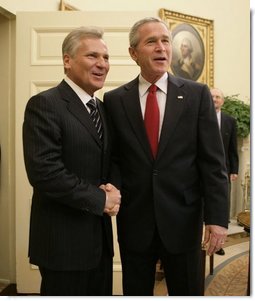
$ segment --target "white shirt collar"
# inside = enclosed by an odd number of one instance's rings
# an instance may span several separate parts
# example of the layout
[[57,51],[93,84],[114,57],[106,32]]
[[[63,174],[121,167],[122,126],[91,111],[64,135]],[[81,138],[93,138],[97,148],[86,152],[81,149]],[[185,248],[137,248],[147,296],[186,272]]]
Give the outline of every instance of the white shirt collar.
[[67,84],[71,87],[81,100],[85,106],[86,104],[89,100],[93,98],[94,100],[94,97],[92,97],[80,87],[71,80],[70,78],[66,76],[64,80],[65,80]]
[[[147,94],[148,88],[152,85],[148,81],[144,79],[142,75],[140,73],[139,78],[139,93],[141,98],[146,92]],[[166,71],[164,74],[155,84],[160,90],[166,94],[167,94],[167,90],[168,80],[167,82],[168,77],[168,73]]]

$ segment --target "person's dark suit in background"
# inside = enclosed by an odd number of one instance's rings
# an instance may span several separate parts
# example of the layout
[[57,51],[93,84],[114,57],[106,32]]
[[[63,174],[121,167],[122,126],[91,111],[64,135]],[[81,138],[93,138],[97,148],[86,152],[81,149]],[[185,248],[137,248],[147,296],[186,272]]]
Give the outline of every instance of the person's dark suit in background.
[[[209,89],[206,85],[172,76],[167,71],[171,62],[171,36],[165,23],[155,18],[147,18],[137,22],[131,29],[129,51],[132,58],[141,68],[141,74],[130,82],[104,95],[105,108],[109,116],[114,141],[113,154],[115,163],[119,167],[122,202],[117,219],[118,233],[123,275],[123,291],[125,295],[153,295],[156,265],[159,258],[163,265],[169,295],[201,295],[201,249],[203,221],[206,221],[204,243],[208,245],[208,253],[212,254],[222,246],[226,237],[228,222],[228,205],[227,201],[228,179],[225,166],[223,146],[218,127],[216,115]],[[156,159],[152,154],[146,133],[143,118],[149,86],[154,83],[158,86],[157,94],[160,116],[160,135]]]
[[[231,189],[231,182],[236,180],[238,176],[239,162],[238,152],[237,145],[237,126],[235,118],[222,112],[221,109],[224,103],[224,94],[220,89],[216,88],[209,89],[210,90],[214,103],[216,111],[219,126],[223,142],[225,153],[226,165],[229,177],[229,220],[230,218],[230,211]],[[224,255],[225,252],[222,247],[220,250],[216,252],[219,255]]]
[[[57,86],[32,97],[26,107],[23,128],[23,141],[25,165],[28,177],[33,189],[33,193],[30,224],[29,253],[30,263],[38,265],[42,276],[41,289],[41,295],[73,296],[86,295],[112,295],[112,265],[113,249],[111,215],[116,215],[118,211],[120,202],[120,191],[107,182],[109,159],[109,138],[104,109],[101,102],[94,96],[94,92],[102,87],[109,69],[108,50],[102,37],[103,33],[100,28],[89,28],[81,27],[70,32],[65,39],[62,46],[63,61],[66,78]],[[101,140],[89,112],[88,101],[93,98],[100,113],[103,130],[103,136]],[[106,184],[111,188],[106,192]]]

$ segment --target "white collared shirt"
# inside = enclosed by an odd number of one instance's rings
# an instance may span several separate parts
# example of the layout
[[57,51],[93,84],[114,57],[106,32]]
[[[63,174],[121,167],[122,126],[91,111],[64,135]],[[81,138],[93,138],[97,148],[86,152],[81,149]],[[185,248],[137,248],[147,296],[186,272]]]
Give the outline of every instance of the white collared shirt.
[[66,81],[66,82],[74,91],[81,100],[84,105],[90,114],[90,109],[87,105],[87,103],[93,98],[94,100],[94,97],[92,97],[86,92],[76,84],[69,78],[66,76],[64,80]]
[[[157,94],[157,98],[160,115],[159,134],[159,138],[160,136],[161,131],[165,110],[166,101],[167,93],[168,77],[168,73],[166,72],[155,84],[158,88],[156,94]],[[143,118],[144,118],[146,103],[147,96],[148,94],[148,90],[151,85],[151,83],[150,83],[143,78],[141,74],[139,76],[139,93],[141,109]]]
[[220,129],[221,127],[221,111],[217,111],[219,112],[216,112],[218,123]]

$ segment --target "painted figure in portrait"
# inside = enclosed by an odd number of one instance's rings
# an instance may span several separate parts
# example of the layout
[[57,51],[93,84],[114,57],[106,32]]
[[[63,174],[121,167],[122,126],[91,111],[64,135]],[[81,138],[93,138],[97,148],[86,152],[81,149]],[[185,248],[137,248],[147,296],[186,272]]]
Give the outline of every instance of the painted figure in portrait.
[[181,25],[177,26],[173,32],[173,57],[171,67],[174,75],[193,80],[197,80],[201,74],[203,70],[204,62],[204,46],[202,41],[199,35],[192,25],[186,24]]

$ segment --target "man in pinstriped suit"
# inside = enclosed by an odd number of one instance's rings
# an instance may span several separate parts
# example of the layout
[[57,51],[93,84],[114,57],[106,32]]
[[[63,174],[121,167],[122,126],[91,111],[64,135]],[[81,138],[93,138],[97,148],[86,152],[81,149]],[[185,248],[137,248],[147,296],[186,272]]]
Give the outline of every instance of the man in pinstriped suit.
[[[42,278],[41,287],[41,295],[63,296],[86,295],[112,295],[112,267],[113,247],[111,221],[111,216],[118,213],[120,202],[120,193],[114,186],[107,182],[110,148],[110,144],[104,110],[101,102],[94,96],[94,92],[102,87],[109,69],[108,51],[100,29],[82,27],[72,31],[65,39],[62,46],[64,68],[66,77],[58,86],[31,97],[26,107],[23,128],[23,136],[24,158],[28,178],[33,188],[33,193],[30,224],[29,255],[31,263],[39,266]],[[92,99],[100,115],[103,132],[101,140],[90,115],[90,109],[86,104]]]

